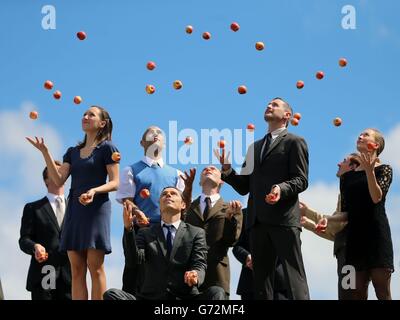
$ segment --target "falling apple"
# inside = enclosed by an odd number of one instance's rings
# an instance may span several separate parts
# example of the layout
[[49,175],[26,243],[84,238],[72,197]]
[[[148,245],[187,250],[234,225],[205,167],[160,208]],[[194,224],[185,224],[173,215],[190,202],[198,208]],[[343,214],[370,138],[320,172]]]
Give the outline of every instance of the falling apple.
[[74,99],[74,103],[76,104],[80,104],[82,102],[82,98],[79,96],[75,96]]
[[233,22],[230,27],[232,31],[237,32],[240,28],[239,24],[237,22]]
[[58,100],[59,99],[60,99],[62,94],[61,93],[58,89],[57,92],[56,90],[53,94],[53,97]]
[[297,118],[293,118],[291,121],[291,123],[293,126],[297,126],[299,124],[299,120]]
[[241,84],[238,88],[238,93],[241,94],[245,94],[247,93],[247,89],[246,86],[242,85]]
[[83,31],[79,31],[77,34],[78,39],[81,40],[85,40],[86,38],[86,33]]
[[316,78],[320,80],[324,78],[324,72],[320,71],[319,70],[316,74]]
[[339,61],[339,65],[340,67],[344,67],[347,66],[347,60],[344,58],[340,58]]
[[300,81],[297,81],[296,86],[298,89],[302,89],[304,86],[304,82],[302,80],[298,80]]
[[342,122],[342,119],[338,117],[336,117],[333,121],[334,126],[337,126],[335,127],[341,126]]
[[204,38],[202,39],[209,40],[211,38],[211,34],[208,32],[204,32],[202,36]]
[[38,118],[38,112],[36,111],[31,111],[29,115],[30,119],[35,120]]
[[48,81],[45,81],[44,86],[47,90],[51,90],[53,88],[53,84],[50,80],[46,80]]
[[119,162],[121,158],[121,156],[119,152],[113,152],[111,157],[114,162]]
[[149,70],[153,70],[157,67],[156,66],[155,62],[151,61],[150,60],[147,64],[147,69]]
[[193,138],[189,136],[187,136],[184,141],[185,144],[190,145],[193,143]]
[[301,114],[299,113],[295,113],[293,116],[294,119],[300,120],[301,118]]
[[149,94],[153,94],[155,91],[155,87],[152,85],[146,85],[146,92]]
[[175,80],[173,83],[173,87],[177,90],[181,89],[183,85],[181,81],[179,80]]
[[225,141],[224,140],[220,140],[217,142],[217,146],[222,149],[225,148]]
[[150,191],[147,189],[145,188],[140,191],[140,196],[141,198],[146,199],[150,197]]
[[264,49],[265,47],[264,43],[262,42],[256,42],[255,46],[258,51],[260,51]]
[[189,26],[186,26],[186,33],[191,34],[193,31],[193,27],[191,25],[187,25]]
[[247,126],[247,130],[251,132],[255,130],[255,125],[251,123],[250,122]]

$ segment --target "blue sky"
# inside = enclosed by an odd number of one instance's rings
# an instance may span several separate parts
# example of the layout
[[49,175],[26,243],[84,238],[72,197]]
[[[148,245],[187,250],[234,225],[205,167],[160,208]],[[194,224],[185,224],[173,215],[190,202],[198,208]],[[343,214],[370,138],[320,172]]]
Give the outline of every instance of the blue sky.
[[[284,97],[302,117],[299,126],[288,129],[306,138],[310,154],[310,189],[303,195],[310,204],[327,211],[335,207],[336,187],[336,163],[347,153],[353,151],[357,134],[367,127],[378,127],[388,139],[384,159],[394,167],[395,174],[388,202],[388,214],[391,221],[395,247],[400,235],[400,223],[396,215],[400,197],[400,191],[396,171],[399,165],[400,112],[396,102],[400,100],[398,85],[400,47],[399,2],[392,0],[329,1],[325,0],[241,1],[232,0],[210,1],[173,0],[167,1],[19,1],[3,0],[0,5],[0,115],[3,152],[1,156],[0,189],[1,202],[14,199],[0,210],[0,215],[8,218],[10,228],[17,232],[23,203],[40,198],[46,192],[39,179],[43,161],[22,138],[26,135],[43,135],[50,143],[55,157],[61,158],[65,150],[83,137],[79,120],[87,107],[96,104],[106,107],[114,122],[113,140],[122,154],[121,167],[140,159],[143,153],[139,143],[142,132],[151,124],[160,125],[170,139],[168,130],[170,121],[177,121],[178,131],[188,128],[200,133],[201,129],[243,129],[243,138],[247,123],[255,123],[255,139],[261,138],[266,130],[263,113],[268,101],[277,96]],[[303,246],[312,295],[316,299],[332,299],[336,297],[334,282],[323,282],[313,271],[327,268],[334,279],[335,260],[331,256],[331,244],[304,233]],[[120,207],[114,203],[112,227],[115,244],[110,264],[112,285],[119,279],[121,221]],[[6,263],[0,262],[0,276],[11,297],[24,298],[24,287],[9,288],[10,278],[17,277]],[[43,5],[53,5],[56,10],[56,30],[44,30],[41,26]],[[356,9],[356,29],[342,29],[342,7],[350,4]],[[43,86],[44,80],[51,80],[64,96],[58,101]],[[242,199],[227,186],[222,189],[224,199]],[[27,272],[28,258],[15,251],[16,259],[23,264],[20,272]],[[211,154],[211,147],[205,147],[203,138],[190,147],[200,152],[200,144]],[[10,248],[0,241],[0,249],[12,252],[19,249],[10,241]],[[28,115],[31,109],[39,110],[39,120],[29,120]],[[178,79],[184,83],[180,92],[172,89],[172,82]],[[145,91],[146,84],[156,85],[156,94],[148,95]],[[228,28],[236,20],[242,28],[236,34]],[[331,125],[334,117],[342,117],[343,125],[338,128]],[[79,42],[75,33],[81,30],[86,31],[87,39]],[[177,167],[184,170],[194,166],[200,169],[206,164],[186,165],[177,163]],[[265,50],[256,52],[254,45],[258,40],[265,43]],[[345,69],[338,66],[339,57],[347,57],[348,65]],[[237,86],[247,85],[248,93],[244,95],[237,94]],[[146,63],[151,60],[158,64],[154,71],[147,71]],[[325,78],[319,82],[314,76],[319,69],[325,72]],[[75,105],[72,101],[75,94],[83,97],[83,104]],[[232,292],[236,287],[235,279],[238,267],[233,265]],[[303,80],[306,86],[301,91],[296,88],[296,80]],[[201,34],[208,30],[213,37],[208,41],[203,40]],[[195,29],[191,35],[185,34],[185,26],[191,24]],[[319,258],[315,250],[325,255]]]

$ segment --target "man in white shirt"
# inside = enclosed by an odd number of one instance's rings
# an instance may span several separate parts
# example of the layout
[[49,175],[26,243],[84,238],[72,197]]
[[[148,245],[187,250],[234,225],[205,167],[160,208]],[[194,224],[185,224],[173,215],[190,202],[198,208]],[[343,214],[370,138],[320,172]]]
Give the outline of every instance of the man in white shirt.
[[[71,274],[70,265],[67,254],[59,252],[59,244],[63,223],[66,205],[66,201],[64,195],[64,186],[58,187],[48,176],[47,168],[45,168],[42,175],[48,191],[46,197],[34,202],[26,204],[24,208],[21,224],[19,244],[22,251],[32,256],[28,274],[26,289],[31,292],[32,300],[71,300]],[[57,166],[61,166],[60,161],[55,161]],[[56,279],[51,279],[53,274]]]
[[[150,126],[144,133],[140,143],[144,150],[144,155],[141,160],[131,165],[124,168],[120,176],[120,185],[116,195],[116,200],[122,204],[126,204],[127,208],[134,213],[138,220],[135,224],[135,233],[139,228],[154,224],[159,224],[161,220],[159,206],[159,200],[162,190],[168,186],[174,186],[183,193],[186,184],[181,177],[182,172],[164,163],[162,156],[165,140],[164,134],[160,128],[155,126]],[[135,294],[138,284],[139,271],[130,270],[125,262],[123,278],[123,290],[132,294]],[[126,251],[124,247],[124,254],[126,259]]]

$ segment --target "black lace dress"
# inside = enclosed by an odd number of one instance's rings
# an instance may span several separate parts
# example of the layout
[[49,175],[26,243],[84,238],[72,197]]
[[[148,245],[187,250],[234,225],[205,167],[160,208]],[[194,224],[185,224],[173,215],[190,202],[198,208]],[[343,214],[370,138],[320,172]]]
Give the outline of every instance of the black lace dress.
[[354,266],[357,271],[363,271],[375,268],[390,268],[393,272],[393,248],[390,228],[385,209],[385,204],[386,196],[392,180],[392,168],[388,165],[375,166],[375,175],[378,183],[383,193],[382,199],[379,203],[374,204],[369,193],[366,174],[365,171],[351,171],[344,174],[341,180],[341,191],[343,198],[344,211],[348,211],[348,217],[346,249],[346,264]]

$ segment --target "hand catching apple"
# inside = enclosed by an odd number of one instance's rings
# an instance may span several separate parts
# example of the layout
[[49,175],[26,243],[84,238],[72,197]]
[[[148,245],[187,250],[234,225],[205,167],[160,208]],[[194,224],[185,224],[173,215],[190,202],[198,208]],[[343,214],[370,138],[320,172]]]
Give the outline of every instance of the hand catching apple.
[[85,205],[85,206],[93,202],[93,200],[95,193],[96,193],[94,189],[90,189],[85,193],[81,194],[79,198],[79,202],[83,205]]
[[39,141],[39,138],[35,136],[35,140],[29,137],[26,137],[27,140],[35,147],[40,151],[43,153],[47,152],[48,150],[47,146],[45,145],[43,137],[42,136]]
[[35,252],[35,258],[39,264],[40,263],[45,262],[48,258],[48,254],[43,246],[39,244],[35,244],[34,246]]
[[325,217],[321,219],[317,224],[315,228],[315,231],[318,233],[325,233],[326,231],[326,227],[327,229],[328,222],[327,217],[326,219]]
[[218,159],[220,163],[222,166],[222,171],[226,171],[230,169],[231,167],[231,165],[229,161],[230,152],[229,150],[227,155],[225,155],[225,149],[222,149],[222,154],[218,149],[214,149],[214,154]]
[[240,213],[240,211],[242,208],[241,202],[237,200],[234,200],[229,202],[229,205],[226,211],[226,217],[229,221],[232,218],[235,213]]
[[184,277],[184,281],[190,288],[198,283],[198,274],[196,270],[191,270],[193,271],[189,271],[185,272]]
[[280,187],[278,186],[274,186],[271,190],[271,192],[270,193],[266,195],[265,200],[268,204],[273,205],[277,203],[280,199],[281,193]]

